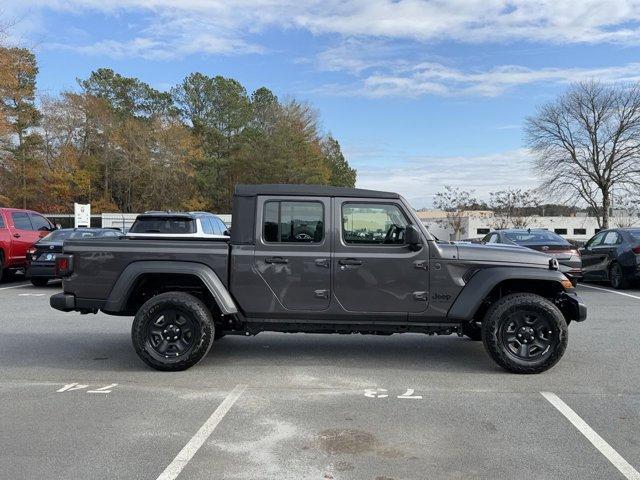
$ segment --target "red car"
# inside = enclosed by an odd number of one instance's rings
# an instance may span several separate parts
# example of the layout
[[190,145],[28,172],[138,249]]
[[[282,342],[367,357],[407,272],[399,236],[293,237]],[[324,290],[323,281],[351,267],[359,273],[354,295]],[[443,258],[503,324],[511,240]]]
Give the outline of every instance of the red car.
[[9,208],[0,208],[0,280],[7,271],[25,268],[27,251],[36,241],[45,236],[51,231],[55,229],[54,225],[46,218],[40,214],[34,211]]

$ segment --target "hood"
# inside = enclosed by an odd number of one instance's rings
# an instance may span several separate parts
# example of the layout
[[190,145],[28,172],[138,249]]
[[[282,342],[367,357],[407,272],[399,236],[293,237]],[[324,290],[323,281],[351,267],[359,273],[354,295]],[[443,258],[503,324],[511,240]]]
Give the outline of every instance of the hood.
[[465,244],[456,244],[458,251],[458,258],[463,261],[475,261],[506,264],[522,264],[530,266],[539,266],[549,268],[549,264],[550,256],[525,247],[500,244]]

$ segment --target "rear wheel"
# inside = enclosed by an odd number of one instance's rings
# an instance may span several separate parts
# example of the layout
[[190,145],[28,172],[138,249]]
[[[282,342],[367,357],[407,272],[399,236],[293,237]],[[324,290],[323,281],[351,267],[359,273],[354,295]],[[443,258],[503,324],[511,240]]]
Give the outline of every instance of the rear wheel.
[[33,286],[42,287],[47,285],[49,280],[48,278],[44,277],[33,277],[30,279]]
[[490,307],[482,324],[482,335],[485,348],[496,363],[511,372],[525,374],[540,373],[554,366],[564,354],[568,340],[567,324],[561,312],[552,302],[538,295],[529,293],[508,294],[496,302]]
[[623,289],[628,288],[629,282],[625,278],[623,273],[622,266],[617,262],[613,262],[609,269],[609,280],[612,287],[616,289]]
[[201,300],[189,294],[181,292],[168,292],[156,296],[147,301],[139,310],[134,319],[132,327],[132,340],[135,350],[143,361],[157,370],[170,371],[184,370],[196,364],[205,357],[212,345],[215,331],[213,319],[209,310]]

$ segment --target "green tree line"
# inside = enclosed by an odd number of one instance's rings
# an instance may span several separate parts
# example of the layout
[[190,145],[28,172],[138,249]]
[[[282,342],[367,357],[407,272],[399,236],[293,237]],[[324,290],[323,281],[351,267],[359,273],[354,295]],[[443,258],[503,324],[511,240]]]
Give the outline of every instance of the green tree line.
[[35,54],[24,48],[0,48],[0,204],[49,212],[69,212],[73,202],[91,203],[94,212],[109,211],[136,212],[151,209],[181,209],[229,212],[233,187],[239,183],[300,183],[354,186],[357,172],[349,166],[336,139],[321,132],[316,111],[309,105],[294,99],[283,101],[263,86],[250,94],[238,81],[220,76],[211,77],[201,73],[192,73],[168,92],[159,91],[139,79],[126,77],[106,68],[96,70],[85,79],[78,79],[78,89],[38,99],[36,85],[38,70]]

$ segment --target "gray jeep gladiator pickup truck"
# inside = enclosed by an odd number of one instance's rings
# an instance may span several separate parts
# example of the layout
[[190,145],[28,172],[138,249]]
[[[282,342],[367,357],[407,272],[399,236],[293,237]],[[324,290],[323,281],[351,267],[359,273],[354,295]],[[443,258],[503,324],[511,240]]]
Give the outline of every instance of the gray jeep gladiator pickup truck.
[[234,193],[231,238],[227,240],[127,238],[66,241],[56,266],[64,291],[51,297],[50,305],[58,310],[133,316],[132,342],[142,360],[158,370],[183,370],[196,364],[208,353],[214,340],[229,334],[253,335],[263,331],[329,333],[391,334],[405,332],[464,335],[474,340],[482,340],[489,355],[502,367],[514,373],[539,373],[551,367],[561,358],[567,346],[569,322],[586,320],[586,308],[567,277],[558,271],[557,260],[538,252],[519,247],[452,244],[435,240],[403,197],[394,193],[336,187],[305,185],[238,185]]

